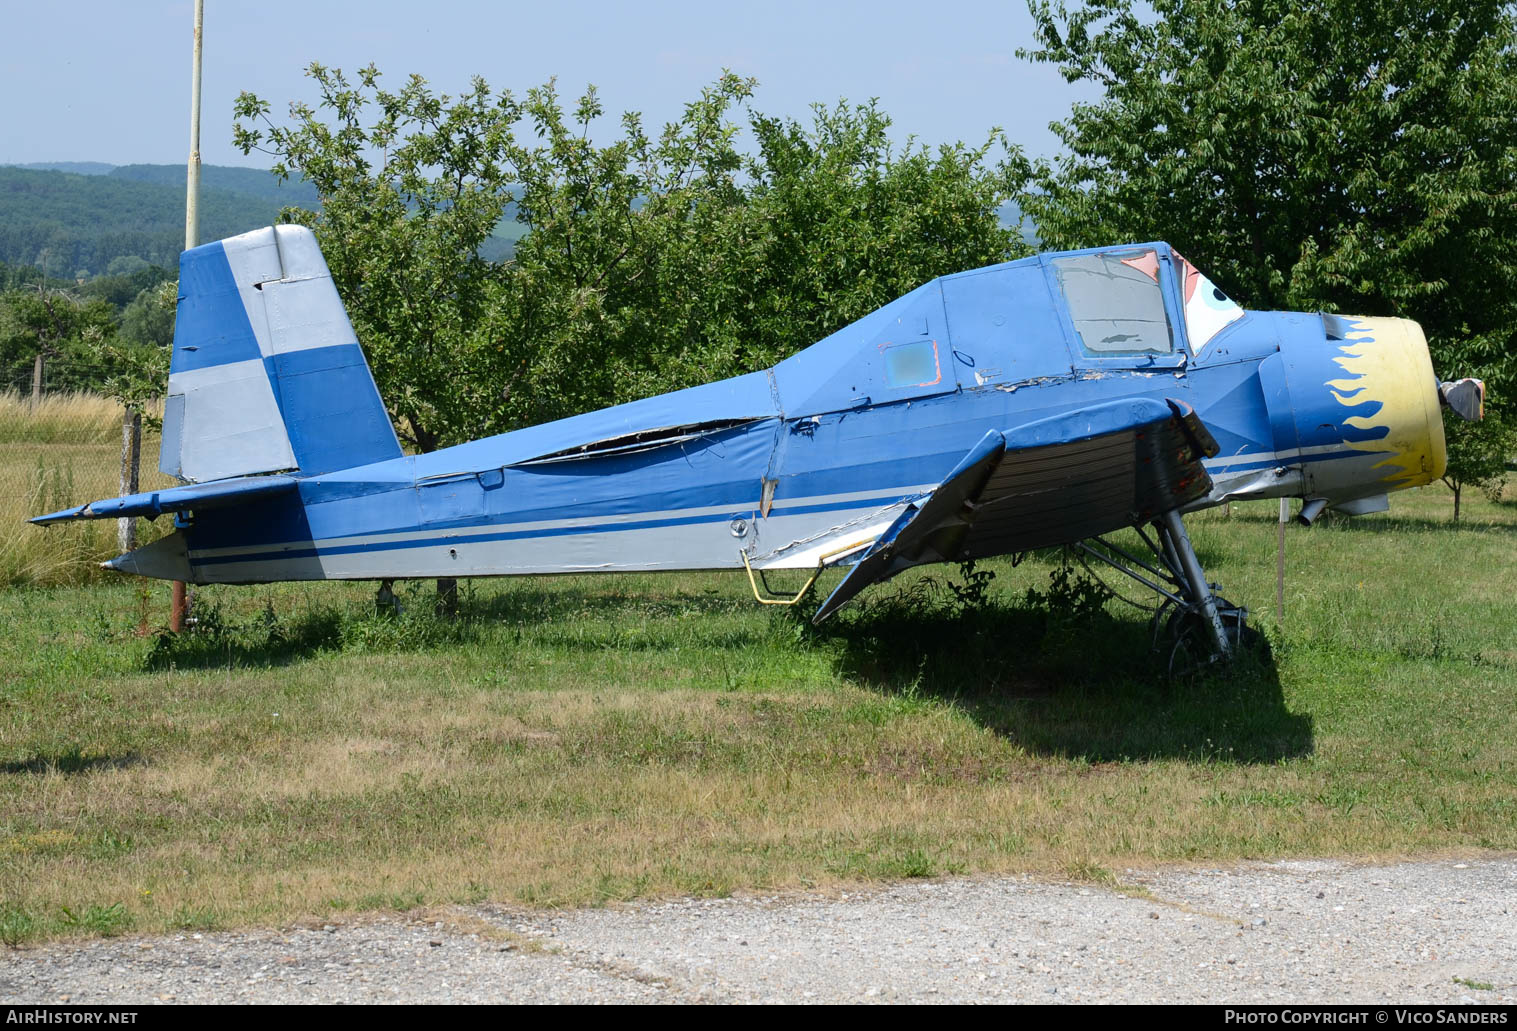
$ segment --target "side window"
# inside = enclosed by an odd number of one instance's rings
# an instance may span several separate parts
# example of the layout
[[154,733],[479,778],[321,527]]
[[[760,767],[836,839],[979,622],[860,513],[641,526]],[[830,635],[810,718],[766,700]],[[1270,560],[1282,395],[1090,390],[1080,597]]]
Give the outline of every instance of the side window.
[[922,340],[885,347],[884,352],[886,379],[889,387],[895,388],[936,386],[941,382],[942,374],[937,342],[933,340]]
[[1174,346],[1160,285],[1157,254],[1151,250],[1130,250],[1054,259],[1054,272],[1076,332],[1086,353],[1095,356],[1171,353]]

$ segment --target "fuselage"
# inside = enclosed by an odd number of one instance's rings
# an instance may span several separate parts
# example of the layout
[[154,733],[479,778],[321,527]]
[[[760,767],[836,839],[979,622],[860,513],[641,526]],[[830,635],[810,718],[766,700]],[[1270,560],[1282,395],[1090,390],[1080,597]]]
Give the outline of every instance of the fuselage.
[[[1429,482],[1443,472],[1444,447],[1436,381],[1421,332],[1411,321],[1242,311],[1163,243],[1033,258],[937,279],[765,371],[436,451],[301,479],[297,493],[192,516],[172,542],[117,559],[117,569],[205,582],[472,576],[601,571],[742,568],[811,568],[885,529],[909,502],[931,492],[985,433],[1125,397],[1174,398],[1193,406],[1222,449],[1206,463],[1214,488],[1197,506],[1237,499],[1285,496],[1323,499],[1352,511],[1374,510],[1387,492]],[[1098,289],[1108,267],[1118,269],[1114,298]]]

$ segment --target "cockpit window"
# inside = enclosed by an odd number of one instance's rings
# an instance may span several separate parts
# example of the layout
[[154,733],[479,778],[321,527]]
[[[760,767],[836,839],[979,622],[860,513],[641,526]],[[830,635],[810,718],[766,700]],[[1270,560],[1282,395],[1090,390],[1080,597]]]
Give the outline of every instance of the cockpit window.
[[1075,329],[1086,352],[1093,355],[1119,355],[1169,353],[1174,347],[1158,276],[1158,259],[1154,250],[1129,250],[1055,259],[1052,263]]
[[1193,352],[1199,355],[1204,346],[1225,327],[1243,316],[1245,311],[1179,254],[1174,254],[1181,275],[1187,335]]

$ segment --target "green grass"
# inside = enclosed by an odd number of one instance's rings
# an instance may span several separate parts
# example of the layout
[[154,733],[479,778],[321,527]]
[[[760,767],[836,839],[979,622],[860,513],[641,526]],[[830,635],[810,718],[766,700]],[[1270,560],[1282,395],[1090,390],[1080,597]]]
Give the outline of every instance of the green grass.
[[941,567],[874,590],[824,633],[753,603],[741,574],[538,578],[465,584],[458,622],[433,618],[429,584],[403,585],[400,617],[374,615],[371,585],[317,584],[199,590],[197,632],[176,638],[151,632],[167,615],[167,586],[126,580],[0,593],[0,941],[291,922],[308,916],[494,900],[555,907],[678,893],[714,895],[863,880],[1014,871],[1100,882],[1133,865],[1309,855],[1372,858],[1517,849],[1517,557],[1517,506],[1475,500],[1456,531],[1446,490],[1396,495],[1392,514],[1290,529],[1285,627],[1274,613],[1274,504],[1240,505],[1189,521],[1210,576],[1272,636],[1274,663],[1245,660],[1229,674],[1169,679],[1150,652],[1146,615],[1121,603],[1049,602],[1058,554],[995,564],[985,604],[961,613]]

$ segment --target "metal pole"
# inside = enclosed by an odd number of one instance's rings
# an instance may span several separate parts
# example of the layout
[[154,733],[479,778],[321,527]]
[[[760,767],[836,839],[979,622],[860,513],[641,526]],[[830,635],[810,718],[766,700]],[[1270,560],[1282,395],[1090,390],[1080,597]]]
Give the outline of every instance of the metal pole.
[[[185,232],[185,250],[191,249],[198,245],[198,199],[200,176],[200,111],[204,0],[196,0],[194,19],[190,132],[190,152],[188,161]],[[169,630],[176,633],[183,631],[188,605],[186,583],[176,580],[172,586],[172,599]]]
[[198,246],[198,198],[201,160],[200,153],[200,115],[203,21],[203,0],[196,0],[193,42],[190,141],[190,151],[188,163],[185,234],[185,250]]
[[1282,631],[1285,611],[1284,598],[1286,525],[1289,521],[1289,504],[1287,498],[1283,497],[1279,501],[1279,515],[1277,529],[1277,624]]

